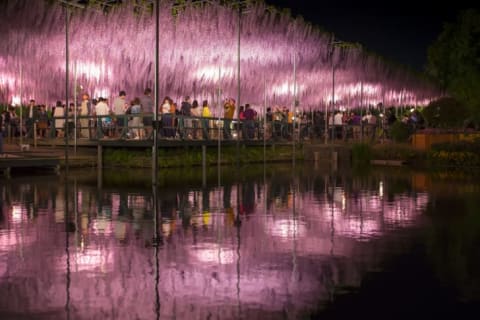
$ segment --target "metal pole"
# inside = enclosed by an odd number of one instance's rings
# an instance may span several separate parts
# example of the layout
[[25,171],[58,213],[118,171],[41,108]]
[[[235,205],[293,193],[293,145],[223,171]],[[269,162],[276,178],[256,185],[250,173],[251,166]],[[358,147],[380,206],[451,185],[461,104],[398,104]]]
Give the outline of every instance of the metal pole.
[[64,122],[65,130],[64,138],[65,140],[65,150],[64,148],[65,156],[65,161],[68,167],[68,119],[67,119],[69,104],[68,94],[69,90],[69,27],[68,29],[69,23],[69,14],[67,6],[64,7],[65,11],[65,57],[66,61],[65,87],[66,101],[64,110],[64,114],[65,124]]
[[263,130],[263,151],[264,165],[265,167],[266,159],[266,138],[267,120],[266,121],[267,116],[266,112],[267,106],[267,102],[266,83],[266,78],[264,74],[264,102],[263,113],[264,117]]
[[153,138],[152,163],[152,184],[156,187],[158,180],[158,127],[159,129],[158,120],[159,96],[159,0],[156,0],[155,3],[155,97],[154,110],[153,133]]
[[[332,106],[333,110],[331,111],[333,116],[333,114],[335,111],[335,74],[334,55],[334,43],[332,43],[332,55],[331,59],[332,67]],[[332,142],[333,140],[333,128],[335,127],[332,127]],[[332,118],[333,120],[333,117]]]
[[241,96],[241,80],[240,76],[241,66],[241,18],[242,10],[239,4],[238,11],[238,21],[237,44],[237,98],[237,124],[236,128],[237,128],[236,151],[237,151],[236,155],[236,159],[237,167],[239,164],[239,158],[240,152],[239,152],[240,124],[239,114],[238,110],[241,104],[240,102]]
[[77,65],[75,61],[74,68],[74,153],[76,156],[77,150]]
[[[24,144],[23,143],[23,107],[22,103],[23,85],[23,69],[21,64],[20,66],[20,121],[19,125],[20,131],[20,145]],[[15,137],[15,132],[13,134]]]
[[360,133],[361,141],[363,141],[363,106],[363,79],[361,82],[360,103]]
[[296,89],[297,91],[296,80],[296,52],[294,52],[293,63],[293,73],[294,79],[293,96],[294,100],[292,126],[292,145],[293,151],[292,160],[293,168],[295,168],[296,149],[295,142],[295,129],[296,125],[295,123],[297,119],[296,120],[297,110],[297,94]]

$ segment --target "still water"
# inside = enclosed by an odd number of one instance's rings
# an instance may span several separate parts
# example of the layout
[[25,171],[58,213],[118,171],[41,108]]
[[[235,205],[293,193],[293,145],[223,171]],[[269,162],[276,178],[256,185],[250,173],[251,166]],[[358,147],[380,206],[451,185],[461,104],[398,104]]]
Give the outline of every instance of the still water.
[[362,317],[383,318],[425,317],[448,315],[459,317],[475,309],[480,299],[480,216],[479,207],[480,185],[475,179],[456,174],[433,175],[402,170],[373,169],[360,175],[346,172],[335,173],[305,168],[270,166],[208,172],[205,182],[200,171],[170,170],[161,174],[159,188],[151,188],[149,172],[121,170],[104,172],[100,180],[95,171],[70,171],[68,176],[16,176],[8,180],[0,180],[0,319],[313,319]]

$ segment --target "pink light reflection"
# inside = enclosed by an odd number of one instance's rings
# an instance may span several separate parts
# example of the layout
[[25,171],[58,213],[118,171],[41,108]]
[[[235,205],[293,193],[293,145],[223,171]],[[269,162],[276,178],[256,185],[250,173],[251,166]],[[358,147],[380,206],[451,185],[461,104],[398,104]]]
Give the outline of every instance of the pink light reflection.
[[[73,252],[71,255],[71,263],[72,267],[71,271],[74,272],[93,271],[106,272],[112,269],[113,265],[112,260],[108,253],[101,250],[95,249],[86,249],[83,251]],[[65,262],[60,259],[58,269],[65,269]]]
[[21,223],[21,222],[26,220],[25,214],[24,214],[26,211],[22,209],[22,206],[18,204],[14,204],[13,206],[12,204],[11,216],[12,214],[12,222],[15,223]]
[[304,222],[297,219],[281,219],[267,222],[266,229],[267,227],[267,232],[273,236],[278,237],[282,240],[288,240],[304,236],[306,233],[306,228]]
[[223,248],[215,244],[202,244],[202,248],[196,248],[189,251],[190,254],[198,261],[203,263],[212,264],[220,264],[222,265],[235,263],[236,259],[236,254],[234,250],[227,248]]
[[107,235],[114,233],[114,228],[113,228],[111,219],[109,219],[105,217],[98,217],[93,221],[92,225],[92,229],[94,233],[98,235],[102,234]]

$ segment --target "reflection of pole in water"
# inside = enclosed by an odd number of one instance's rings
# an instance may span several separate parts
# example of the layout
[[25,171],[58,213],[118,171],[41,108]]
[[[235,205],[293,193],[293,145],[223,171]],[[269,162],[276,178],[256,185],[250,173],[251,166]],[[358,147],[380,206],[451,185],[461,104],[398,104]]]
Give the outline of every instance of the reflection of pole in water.
[[[70,319],[70,285],[71,281],[70,268],[70,260],[69,239],[69,233],[66,229],[65,231],[66,239],[65,247],[66,255],[66,298],[65,307],[66,315],[66,319]],[[66,219],[65,223],[67,228],[68,221],[67,219]],[[67,218],[67,208],[65,213],[66,217]]]
[[74,204],[73,202],[74,208],[74,216],[75,236],[75,248],[78,248],[79,239],[78,234],[78,195],[77,180],[78,179],[74,178]]
[[332,193],[330,201],[331,213],[331,249],[330,253],[332,257],[334,254],[334,237],[335,233],[334,216],[334,194],[336,187],[336,178],[337,177],[333,176],[333,184]]
[[[296,181],[294,176],[296,171],[292,170],[293,174],[292,179],[292,209],[293,231],[293,241],[292,264],[292,281],[295,281],[297,277],[298,273],[297,258],[297,247],[298,217],[296,209]],[[294,168],[295,169],[295,161],[293,164]]]
[[163,240],[159,232],[159,227],[161,218],[160,213],[158,199],[158,193],[157,186],[153,184],[152,188],[153,202],[154,224],[154,237],[152,241],[152,244],[154,248],[155,262],[155,303],[156,319],[160,319],[160,311],[161,307],[159,287],[159,281],[160,277],[159,268],[159,248],[162,244]]
[[71,282],[70,261],[69,236],[69,232],[70,234],[72,227],[76,229],[76,226],[71,224],[70,221],[68,197],[69,193],[68,182],[68,162],[66,165],[66,170],[64,180],[64,209],[65,207],[64,215],[65,231],[64,229],[65,235],[65,240],[66,262],[66,301],[65,303],[66,319],[70,319],[70,286]]
[[239,212],[239,189],[237,185],[237,208],[236,212],[237,212],[235,220],[235,225],[237,233],[236,232],[237,242],[236,252],[237,254],[237,261],[236,266],[237,278],[236,287],[237,291],[238,317],[240,318],[242,314],[241,311],[241,301],[240,297],[241,287],[241,256],[240,252],[241,244],[241,220]]

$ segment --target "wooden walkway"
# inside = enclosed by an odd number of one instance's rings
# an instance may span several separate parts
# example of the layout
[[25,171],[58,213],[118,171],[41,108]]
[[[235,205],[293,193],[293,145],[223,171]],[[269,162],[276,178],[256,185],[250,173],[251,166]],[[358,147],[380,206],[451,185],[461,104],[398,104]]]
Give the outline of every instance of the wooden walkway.
[[[95,147],[99,146],[112,147],[139,148],[152,148],[155,142],[151,139],[137,140],[131,139],[109,138],[104,138],[100,139],[77,139],[77,142],[73,139],[68,139],[68,147]],[[218,146],[219,142],[218,140],[187,139],[172,139],[158,138],[158,148],[187,147],[198,147],[202,146],[213,147]],[[249,146],[264,146],[264,140],[254,140],[232,139],[230,140],[220,140],[221,146],[233,146],[239,144]],[[36,146],[41,147],[63,147],[67,144],[64,138],[54,138],[50,139],[38,139],[36,142]],[[267,146],[276,145],[291,145],[291,141],[285,140],[267,140],[265,143]],[[32,139],[24,141],[29,143],[31,147],[35,144]]]
[[24,152],[9,152],[3,153],[0,157],[0,169],[6,177],[10,177],[12,170],[37,169],[47,170],[52,170],[52,169],[56,172],[58,172],[60,164],[60,158],[56,156],[37,155],[31,152],[26,151]]
[[[22,169],[51,170],[58,172],[60,168],[64,166],[68,155],[68,164],[77,167],[100,167],[103,162],[103,150],[120,148],[129,149],[145,149],[154,147],[154,141],[150,139],[142,140],[112,138],[92,139],[70,139],[66,141],[65,138],[38,139],[36,142],[32,139],[23,139],[24,146],[28,146],[28,150],[22,150],[18,140],[4,143],[4,154],[0,156],[0,172],[3,171],[4,175],[10,177],[12,170],[20,173]],[[238,140],[234,139],[230,140],[178,139],[164,139],[158,139],[158,149],[179,148],[217,148],[220,143],[221,148],[227,147],[244,146],[275,148],[277,146],[291,146],[295,142],[284,140]],[[350,159],[348,149],[343,145],[327,145],[321,144],[316,141],[302,141],[302,151],[306,160],[321,163],[329,163],[333,161],[332,154],[338,155],[339,159]]]

